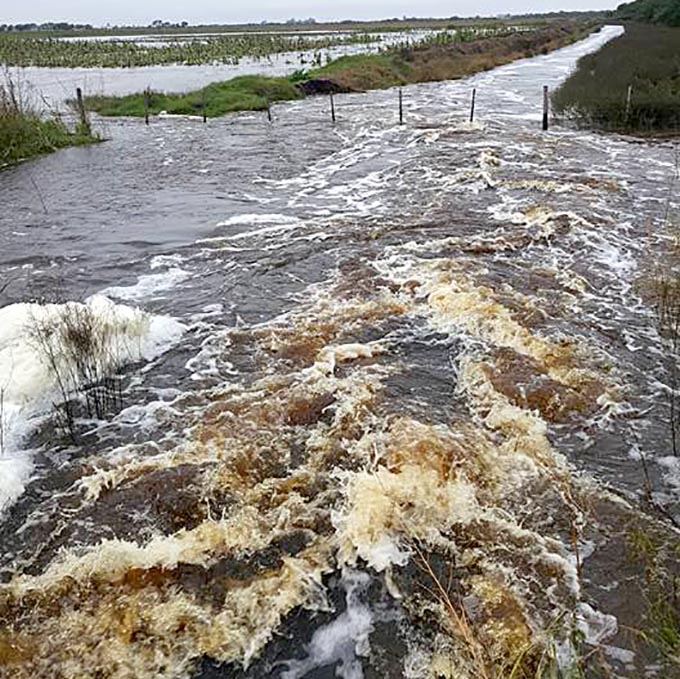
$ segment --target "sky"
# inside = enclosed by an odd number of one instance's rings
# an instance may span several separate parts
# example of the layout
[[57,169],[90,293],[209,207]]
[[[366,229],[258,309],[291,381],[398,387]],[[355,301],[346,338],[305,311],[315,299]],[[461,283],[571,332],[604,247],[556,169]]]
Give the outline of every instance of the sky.
[[340,0],[325,3],[318,0],[294,0],[283,2],[274,0],[195,0],[191,3],[163,0],[60,0],[0,0],[0,23],[15,23],[61,21],[99,25],[145,25],[156,19],[174,22],[187,21],[191,24],[210,23],[241,23],[313,17],[318,20],[351,19],[366,20],[406,16],[413,17],[486,16],[509,13],[546,12],[564,10],[593,10],[614,8],[620,2],[615,0],[488,0],[483,3],[476,0]]

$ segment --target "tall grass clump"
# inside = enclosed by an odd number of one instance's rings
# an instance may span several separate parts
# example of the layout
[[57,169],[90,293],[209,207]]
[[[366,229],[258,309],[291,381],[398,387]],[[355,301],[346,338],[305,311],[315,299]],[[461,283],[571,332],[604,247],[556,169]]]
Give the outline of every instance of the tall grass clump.
[[[118,335],[120,329],[110,319],[97,313],[87,305],[67,303],[57,307],[54,313],[32,316],[28,327],[29,341],[51,376],[56,387],[56,398],[52,404],[56,423],[76,443],[76,415],[82,411],[88,418],[105,419],[107,415],[120,409],[122,405],[122,383],[115,371],[125,357],[121,355],[121,340]],[[145,320],[140,311],[138,318],[130,320],[131,325],[143,326]],[[133,360],[136,352],[131,350],[122,352]]]
[[680,129],[680,28],[645,25],[628,25],[624,34],[604,46],[597,52],[580,59],[575,72],[553,95],[553,107],[559,118],[575,123],[579,126],[612,131],[638,133],[677,133]]
[[641,583],[647,608],[645,612],[643,638],[655,650],[661,665],[661,672],[659,676],[669,677],[674,676],[680,664],[680,574],[677,567],[680,557],[680,540],[661,540],[658,535],[651,534],[636,526],[630,531],[629,542],[633,554],[643,568],[643,577]]
[[88,144],[98,140],[92,133],[88,125],[80,125],[73,131],[56,115],[45,118],[34,108],[23,94],[19,85],[5,74],[4,80],[0,80],[0,168],[17,163],[21,160],[52,152],[61,148]]

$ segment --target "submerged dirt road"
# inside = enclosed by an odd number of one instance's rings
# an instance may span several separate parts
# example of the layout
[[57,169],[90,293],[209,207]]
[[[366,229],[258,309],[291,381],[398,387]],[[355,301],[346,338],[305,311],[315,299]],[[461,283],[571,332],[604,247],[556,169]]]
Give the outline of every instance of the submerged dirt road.
[[[415,86],[405,89],[407,125],[397,127],[395,91],[338,97],[338,124],[332,129],[322,100],[276,107],[274,124],[250,114],[208,123],[161,119],[149,128],[132,120],[108,124],[111,141],[95,148],[68,150],[1,175],[0,266],[7,285],[1,296],[0,361],[4,377],[0,617],[0,676],[7,677],[441,677],[534,677],[584,669],[586,676],[679,676],[635,630],[651,628],[639,535],[658,545],[675,539],[667,521],[639,503],[651,483],[654,502],[672,514],[680,476],[670,449],[666,391],[669,375],[653,313],[639,286],[668,247],[666,214],[678,207],[676,151],[671,143],[650,144],[562,129],[540,132],[541,86],[559,84],[576,61],[619,29],[608,28],[579,44],[460,81]],[[103,418],[79,420],[74,445],[44,417],[59,394],[53,374],[25,369],[41,363],[35,327],[52,327],[55,347],[72,340],[58,330],[68,304],[91,296],[86,317],[107,329],[91,360],[120,375],[123,404]],[[478,88],[478,123],[466,123],[470,88]],[[26,303],[33,299],[60,303],[47,308]]]

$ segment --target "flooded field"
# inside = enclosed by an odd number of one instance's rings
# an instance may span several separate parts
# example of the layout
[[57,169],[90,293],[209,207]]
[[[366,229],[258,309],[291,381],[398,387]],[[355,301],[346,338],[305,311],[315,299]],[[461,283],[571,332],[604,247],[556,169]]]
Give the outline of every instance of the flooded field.
[[[183,92],[197,89],[211,83],[230,79],[238,76],[256,74],[271,76],[284,76],[325,64],[339,57],[358,54],[373,54],[391,47],[415,44],[438,32],[427,30],[412,30],[399,32],[381,32],[361,34],[351,32],[275,34],[281,40],[289,40],[292,44],[301,37],[306,42],[319,41],[319,46],[312,49],[293,49],[256,57],[243,55],[223,63],[217,62],[197,65],[169,64],[120,68],[75,68],[11,67],[9,71],[16,83],[20,83],[23,94],[35,105],[57,110],[66,109],[65,101],[74,97],[75,88],[80,87],[86,95],[125,95],[142,91],[147,88],[164,92]],[[167,46],[160,35],[109,38],[98,36],[89,39],[94,42],[129,42],[136,46],[147,46],[152,49]],[[201,35],[188,36],[174,35],[172,44],[185,44],[196,41],[226,38],[225,34]],[[251,36],[261,34],[250,32],[246,34],[228,33],[226,39],[230,40],[240,35]],[[262,33],[264,37],[273,35]]]
[[[672,244],[667,216],[680,208],[677,146],[540,126],[542,86],[561,83],[577,60],[621,31],[610,26],[576,45],[457,81],[405,87],[406,125],[398,126],[396,91],[336,96],[338,124],[331,126],[325,98],[275,106],[272,125],[259,113],[200,122],[180,119],[98,121],[109,142],[65,151],[0,173],[0,431],[0,677],[382,678],[679,677],[678,665],[661,658],[649,641],[644,566],[633,544],[674,541],[680,470],[670,442],[667,392],[671,373],[643,283]],[[107,382],[81,394],[79,407],[53,416],[61,394],[79,389],[94,372]],[[467,122],[471,88],[477,88],[477,121]]]

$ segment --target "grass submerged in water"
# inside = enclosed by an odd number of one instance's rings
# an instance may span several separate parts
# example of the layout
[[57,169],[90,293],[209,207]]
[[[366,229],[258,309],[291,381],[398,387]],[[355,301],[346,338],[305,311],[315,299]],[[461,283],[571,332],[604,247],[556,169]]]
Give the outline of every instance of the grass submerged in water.
[[[270,78],[259,76],[244,76],[210,85],[204,89],[183,94],[167,94],[151,91],[148,95],[148,111],[153,115],[162,112],[180,115],[201,115],[205,95],[206,117],[214,117],[233,112],[251,110],[265,110],[271,102],[295,100],[303,96],[300,90],[287,78]],[[94,96],[86,99],[87,108],[106,116],[127,116],[144,117],[146,109],[145,103],[146,93],[139,93],[120,97]]]

